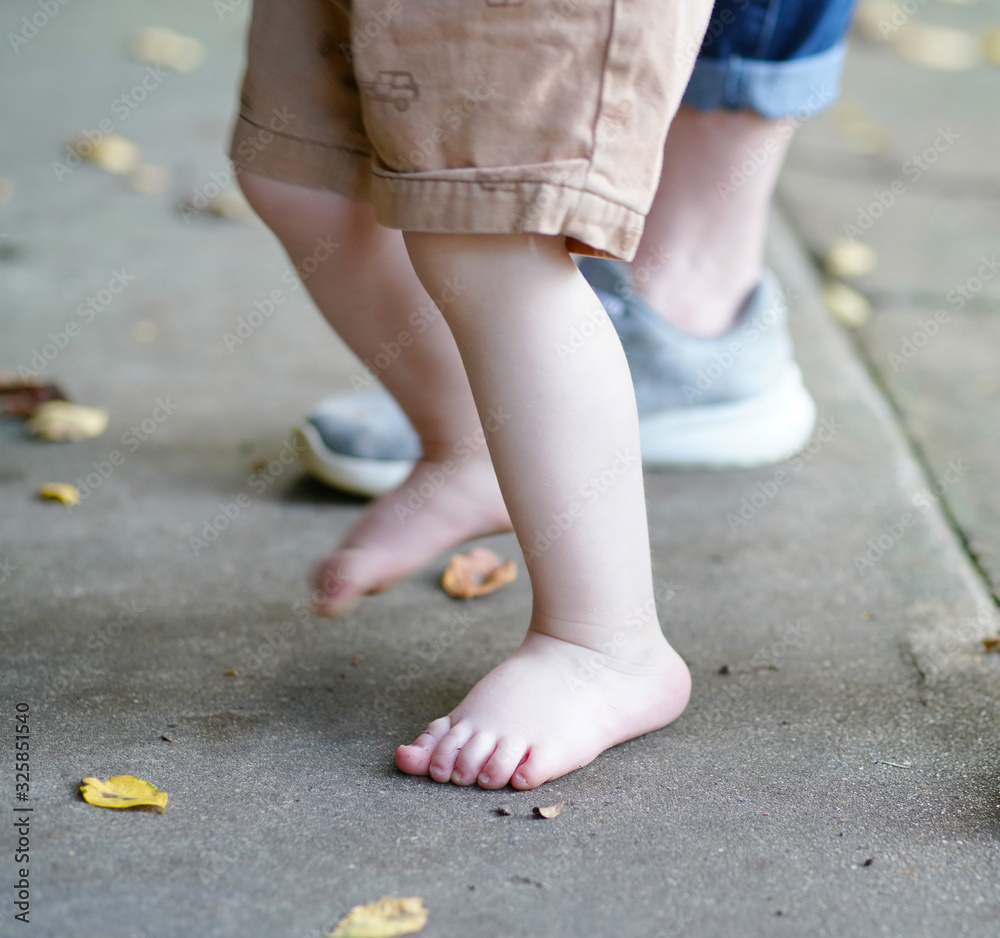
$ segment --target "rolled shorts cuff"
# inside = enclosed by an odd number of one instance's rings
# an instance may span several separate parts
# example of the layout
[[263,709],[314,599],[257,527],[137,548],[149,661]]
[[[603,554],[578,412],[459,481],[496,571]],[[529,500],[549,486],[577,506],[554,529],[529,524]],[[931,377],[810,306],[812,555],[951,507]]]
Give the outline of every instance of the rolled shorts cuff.
[[792,117],[806,119],[830,106],[839,96],[841,75],[846,54],[846,42],[842,41],[827,51],[786,61],[761,61],[734,56],[724,59],[715,59],[702,56],[698,58],[681,103],[700,110],[727,110],[750,109],[769,119]]
[[422,232],[511,234],[530,233],[565,237],[569,251],[630,261],[634,256],[643,232],[644,216],[638,211],[582,187],[587,171],[586,160],[522,167],[516,176],[473,169],[456,169],[438,173],[398,174],[374,166],[371,184],[371,196],[379,223],[387,227]]
[[[364,150],[323,141],[309,140],[272,130],[241,113],[237,118],[231,138],[229,156],[238,169],[310,188],[329,189],[354,199],[363,199],[369,197],[369,187],[371,154]],[[330,158],[335,151],[337,158]]]

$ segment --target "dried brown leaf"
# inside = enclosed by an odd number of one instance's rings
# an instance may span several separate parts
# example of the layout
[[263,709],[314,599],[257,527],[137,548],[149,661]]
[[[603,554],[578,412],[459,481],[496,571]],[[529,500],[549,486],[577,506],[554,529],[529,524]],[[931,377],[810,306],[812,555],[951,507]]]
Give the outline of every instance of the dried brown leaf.
[[3,414],[12,417],[32,417],[42,403],[53,400],[66,400],[66,396],[57,385],[29,379],[22,379],[9,372],[0,374],[0,394],[3,398]]
[[536,816],[548,819],[556,818],[562,811],[565,805],[565,800],[556,804],[542,807],[536,806],[533,808],[533,812]]
[[513,560],[503,561],[490,549],[477,546],[466,555],[458,554],[453,556],[442,578],[442,588],[451,596],[457,598],[472,598],[489,594],[516,579],[517,573],[516,565]]

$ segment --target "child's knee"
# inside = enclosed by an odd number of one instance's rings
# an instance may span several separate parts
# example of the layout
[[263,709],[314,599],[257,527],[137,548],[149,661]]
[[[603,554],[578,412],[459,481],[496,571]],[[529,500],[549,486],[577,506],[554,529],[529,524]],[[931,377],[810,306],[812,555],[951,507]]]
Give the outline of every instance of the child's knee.
[[278,234],[317,230],[337,241],[359,246],[367,244],[379,235],[380,229],[375,220],[373,207],[369,203],[349,198],[333,191],[309,188],[243,170],[239,175],[239,184],[250,205],[263,221]]

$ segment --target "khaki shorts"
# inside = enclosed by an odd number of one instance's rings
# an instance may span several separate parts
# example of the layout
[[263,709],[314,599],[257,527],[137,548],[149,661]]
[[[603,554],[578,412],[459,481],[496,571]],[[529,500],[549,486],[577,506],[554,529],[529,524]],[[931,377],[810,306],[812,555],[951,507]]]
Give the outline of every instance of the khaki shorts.
[[570,251],[632,259],[659,178],[665,134],[684,91],[711,9],[709,0],[291,0],[255,0],[250,31],[248,62],[230,157],[243,169],[281,180],[373,201],[380,224],[397,229],[450,233],[535,233],[566,236]]

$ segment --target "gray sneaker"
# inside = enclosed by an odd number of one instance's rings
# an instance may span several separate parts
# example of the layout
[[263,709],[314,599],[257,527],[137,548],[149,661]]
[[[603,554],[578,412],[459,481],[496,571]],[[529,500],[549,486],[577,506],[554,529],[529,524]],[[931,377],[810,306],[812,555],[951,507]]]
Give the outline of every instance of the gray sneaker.
[[[580,258],[579,268],[600,298],[621,339],[631,370],[639,412],[642,456],[646,467],[752,467],[789,459],[809,441],[815,420],[815,406],[804,386],[794,356],[787,323],[788,305],[773,274],[767,269],[728,333],[713,339],[691,338],[664,321],[635,293],[628,265],[604,259]],[[420,453],[419,438],[390,394],[381,390],[357,395],[341,395],[323,401],[297,430],[309,471],[332,486],[365,495],[379,495],[403,482]]]

